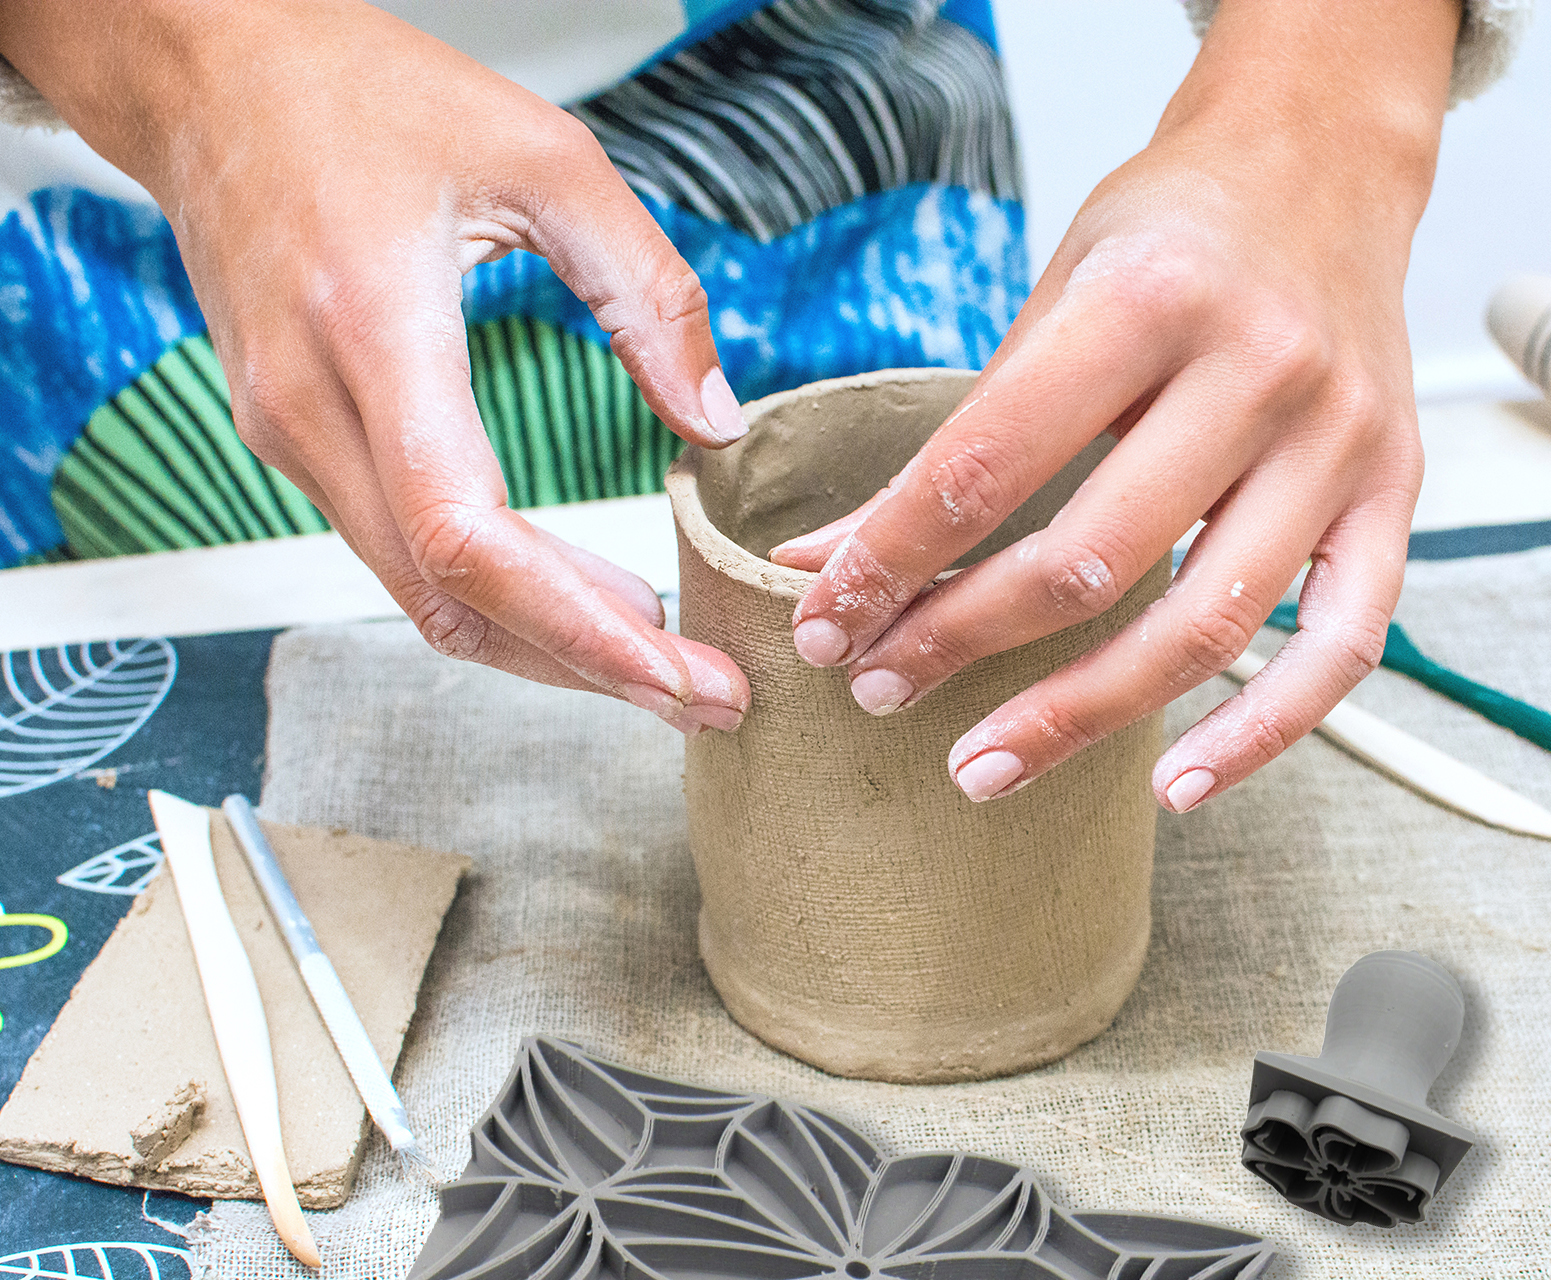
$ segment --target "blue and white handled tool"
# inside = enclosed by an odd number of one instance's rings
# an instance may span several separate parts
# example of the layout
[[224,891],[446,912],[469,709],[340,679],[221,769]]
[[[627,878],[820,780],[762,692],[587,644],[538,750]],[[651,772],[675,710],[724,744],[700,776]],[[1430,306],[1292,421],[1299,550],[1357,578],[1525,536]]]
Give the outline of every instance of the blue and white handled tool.
[[441,1174],[420,1149],[401,1100],[330,960],[320,947],[314,931],[283,872],[248,800],[239,794],[225,798],[221,807],[289,948],[315,1004],[370,1115],[402,1160],[440,1182]]

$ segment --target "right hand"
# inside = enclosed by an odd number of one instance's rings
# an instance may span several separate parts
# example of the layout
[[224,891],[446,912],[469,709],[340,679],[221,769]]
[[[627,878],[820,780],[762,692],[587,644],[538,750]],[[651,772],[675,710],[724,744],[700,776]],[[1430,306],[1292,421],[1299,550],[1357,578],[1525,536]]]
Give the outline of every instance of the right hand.
[[0,49],[94,148],[151,190],[169,219],[232,389],[233,413],[241,438],[306,492],[439,651],[551,684],[599,690],[646,708],[687,733],[736,727],[749,703],[748,681],[724,653],[662,631],[662,607],[645,581],[533,527],[506,507],[507,491],[471,393],[460,276],[517,249],[540,254],[592,311],[653,410],[684,440],[716,449],[744,433],[743,417],[718,365],[703,288],[584,126],[571,116],[404,23],[357,0],[248,0],[219,4],[175,0],[152,7],[125,0],[0,0]]

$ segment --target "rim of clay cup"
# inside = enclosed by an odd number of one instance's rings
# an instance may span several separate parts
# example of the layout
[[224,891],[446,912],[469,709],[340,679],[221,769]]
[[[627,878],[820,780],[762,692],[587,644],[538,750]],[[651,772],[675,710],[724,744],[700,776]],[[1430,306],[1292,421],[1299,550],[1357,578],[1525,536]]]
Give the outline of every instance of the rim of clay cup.
[[[698,490],[699,465],[703,450],[692,445],[671,465],[664,479],[673,512],[682,532],[711,567],[730,578],[781,598],[800,599],[817,579],[818,573],[781,566],[753,554],[722,532],[706,515]],[[745,420],[751,429],[767,413],[795,401],[826,395],[836,391],[881,385],[979,377],[975,370],[935,367],[880,370],[816,381],[763,397],[743,407]]]

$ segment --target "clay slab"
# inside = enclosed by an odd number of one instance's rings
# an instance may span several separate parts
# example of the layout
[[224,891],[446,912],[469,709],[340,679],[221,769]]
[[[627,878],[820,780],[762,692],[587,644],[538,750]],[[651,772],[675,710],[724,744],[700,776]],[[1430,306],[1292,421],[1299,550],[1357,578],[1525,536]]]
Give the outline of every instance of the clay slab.
[[[171,876],[160,873],[136,901],[83,976],[0,1113],[0,1159],[112,1183],[224,1198],[261,1198],[208,1021],[195,964]],[[384,1063],[392,1070],[412,1017],[422,974],[469,859],[337,832],[265,823],[265,832]],[[361,1158],[367,1115],[221,814],[213,809],[212,842],[222,887],[259,983],[274,1053],[287,1158],[303,1207],[336,1208],[348,1194]]]

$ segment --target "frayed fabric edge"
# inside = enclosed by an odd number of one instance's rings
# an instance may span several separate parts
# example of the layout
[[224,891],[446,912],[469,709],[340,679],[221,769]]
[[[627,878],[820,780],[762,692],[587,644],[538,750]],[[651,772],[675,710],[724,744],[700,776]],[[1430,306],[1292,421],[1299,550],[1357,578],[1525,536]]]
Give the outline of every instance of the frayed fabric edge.
[[186,1257],[192,1280],[214,1280],[215,1272],[214,1266],[198,1256],[194,1250],[217,1243],[223,1234],[223,1229],[212,1217],[209,1210],[201,1210],[184,1226],[159,1216],[150,1211],[149,1198],[153,1191],[147,1190],[142,1197],[141,1216],[144,1221],[182,1239],[189,1248]]
[[182,1233],[189,1246],[189,1264],[192,1280],[215,1280],[216,1268],[208,1258],[212,1247],[219,1243],[224,1230],[207,1209],[197,1214]]

